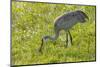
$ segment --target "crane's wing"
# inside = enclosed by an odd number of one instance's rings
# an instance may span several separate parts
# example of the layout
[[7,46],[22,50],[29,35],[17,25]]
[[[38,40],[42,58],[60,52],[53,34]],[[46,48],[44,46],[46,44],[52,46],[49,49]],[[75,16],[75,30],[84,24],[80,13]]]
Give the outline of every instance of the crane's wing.
[[70,20],[75,17],[75,13],[73,12],[68,12],[70,13],[66,13],[57,17],[54,21],[56,24],[56,22],[60,22],[63,21],[61,22]]

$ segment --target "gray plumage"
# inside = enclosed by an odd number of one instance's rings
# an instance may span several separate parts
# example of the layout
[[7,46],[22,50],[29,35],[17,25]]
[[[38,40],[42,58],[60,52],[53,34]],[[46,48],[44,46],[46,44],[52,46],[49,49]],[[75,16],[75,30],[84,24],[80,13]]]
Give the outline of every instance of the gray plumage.
[[59,34],[59,33],[61,30],[68,31],[71,39],[72,39],[71,35],[69,31],[69,29],[73,27],[73,26],[79,22],[82,23],[86,22],[86,19],[88,19],[88,17],[83,11],[77,10],[78,11],[68,12],[70,13],[65,13],[65,14],[58,17],[56,19],[54,22],[55,22],[54,25],[54,30],[55,34],[52,36],[44,36],[42,39],[42,43],[40,48],[40,52],[41,51],[43,43],[43,42],[48,40],[49,39],[53,41],[54,41],[58,38]]

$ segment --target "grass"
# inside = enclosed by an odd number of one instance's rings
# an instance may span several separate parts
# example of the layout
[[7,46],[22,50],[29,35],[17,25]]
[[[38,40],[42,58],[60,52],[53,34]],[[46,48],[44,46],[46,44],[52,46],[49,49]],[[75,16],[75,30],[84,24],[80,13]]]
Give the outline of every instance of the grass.
[[[96,50],[95,45],[96,47],[95,38],[96,34],[95,29],[95,6],[81,6],[75,5],[57,4],[41,3],[21,2],[17,2],[13,1],[12,4],[12,65],[19,65],[34,64],[38,64],[53,63],[70,62],[90,61],[94,61],[96,60],[95,51]],[[64,13],[64,12],[68,12],[77,10],[79,9],[83,11],[89,16],[89,20],[85,23],[83,24],[79,24],[75,25],[72,29],[70,29],[73,39],[73,45],[69,47],[65,48],[65,32],[61,31],[59,38],[56,40],[56,44],[55,44],[51,41],[46,42],[43,49],[43,53],[41,55],[38,51],[39,47],[40,47],[41,41],[42,36],[47,35],[52,35],[53,33],[53,26],[55,18],[60,15]]]

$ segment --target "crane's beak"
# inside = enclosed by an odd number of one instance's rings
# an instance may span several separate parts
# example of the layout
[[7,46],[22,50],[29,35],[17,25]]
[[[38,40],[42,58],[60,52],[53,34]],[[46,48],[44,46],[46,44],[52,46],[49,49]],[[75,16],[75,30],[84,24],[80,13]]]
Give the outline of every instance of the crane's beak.
[[39,49],[39,52],[42,52],[43,44],[44,44],[43,37],[41,40],[41,45]]
[[41,41],[42,42],[41,44],[43,47],[44,42],[43,37]]

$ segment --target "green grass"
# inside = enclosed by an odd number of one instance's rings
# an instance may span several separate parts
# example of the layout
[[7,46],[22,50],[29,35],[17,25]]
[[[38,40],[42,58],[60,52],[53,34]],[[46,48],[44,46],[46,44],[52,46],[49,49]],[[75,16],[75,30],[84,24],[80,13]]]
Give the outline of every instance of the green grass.
[[[81,6],[75,5],[57,4],[52,4],[40,3],[22,2],[14,2],[13,0],[12,5],[12,65],[16,65],[33,64],[39,64],[52,63],[69,62],[89,61],[95,61],[95,48],[96,44],[95,43],[95,22],[95,6]],[[56,44],[55,44],[51,41],[49,41],[44,45],[43,52],[42,54],[38,52],[41,42],[41,40],[42,36],[47,35],[53,35],[53,26],[55,18],[64,13],[67,12],[78,10],[79,9],[85,12],[89,17],[89,21],[83,24],[79,24],[75,25],[72,29],[70,29],[73,39],[73,45],[70,47],[65,48],[65,32],[61,31],[59,38],[56,40]]]

